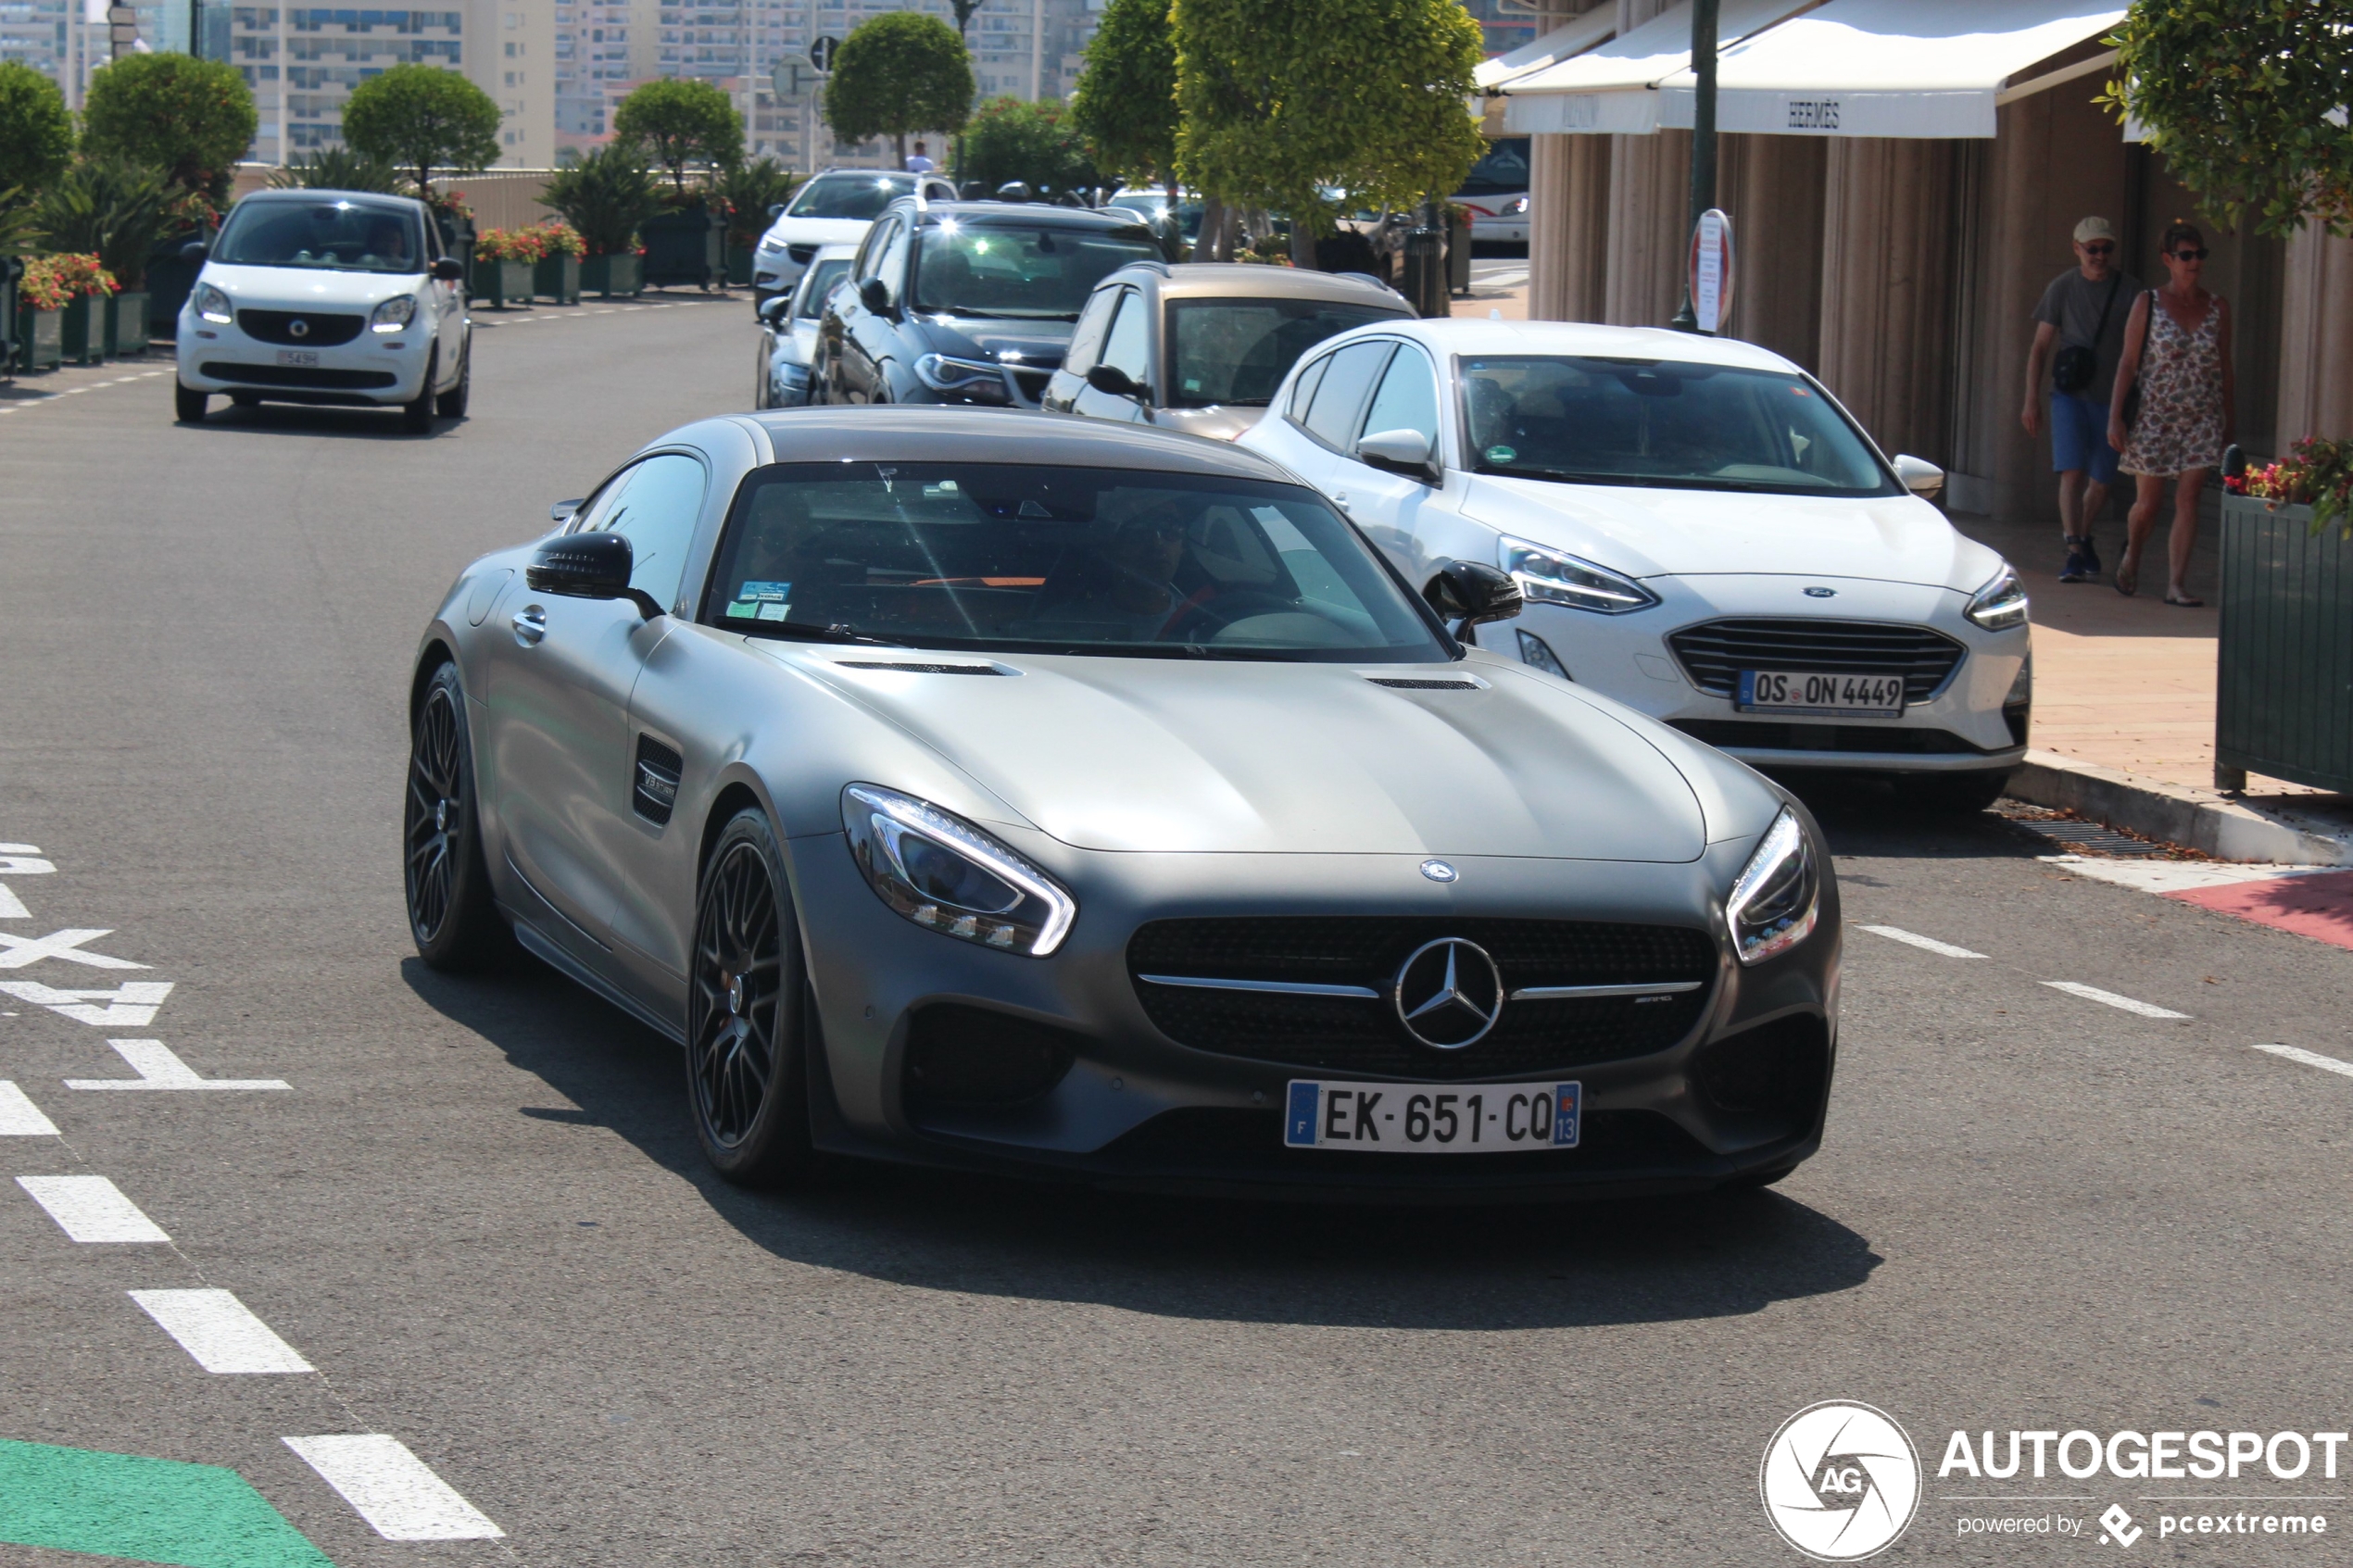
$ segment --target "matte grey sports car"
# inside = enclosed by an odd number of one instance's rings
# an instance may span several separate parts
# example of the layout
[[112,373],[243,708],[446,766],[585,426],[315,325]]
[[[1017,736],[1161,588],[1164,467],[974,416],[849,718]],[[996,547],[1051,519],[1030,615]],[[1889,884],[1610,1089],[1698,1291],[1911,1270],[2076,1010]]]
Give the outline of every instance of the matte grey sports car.
[[747,1184],[789,1179],[821,1150],[1151,1186],[1444,1198],[1696,1188],[1774,1181],[1818,1147],[1834,1056],[1839,927],[1829,859],[1805,809],[1744,765],[1565,681],[1466,646],[1475,625],[1517,613],[1514,581],[1480,563],[1445,565],[1418,594],[1315,492],[1250,451],[1151,429],[985,410],[794,409],[703,421],[655,441],[560,518],[556,533],[469,566],[424,632],[415,669],[406,830],[408,906],[418,950],[435,967],[484,963],[514,935],[528,950],[685,1047],[690,1115],[717,1170]]

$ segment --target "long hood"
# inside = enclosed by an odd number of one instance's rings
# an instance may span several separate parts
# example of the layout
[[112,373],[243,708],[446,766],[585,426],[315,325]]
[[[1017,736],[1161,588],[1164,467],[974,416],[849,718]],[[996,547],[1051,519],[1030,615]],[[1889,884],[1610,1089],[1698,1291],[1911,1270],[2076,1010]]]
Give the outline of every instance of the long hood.
[[763,238],[763,243],[778,245],[819,245],[833,244],[854,245],[861,241],[872,225],[872,220],[853,219],[821,219],[786,217],[776,220]]
[[1499,530],[1638,577],[1730,573],[1795,574],[1858,579],[1974,590],[1994,571],[1994,553],[1959,534],[1931,504],[1909,495],[1852,498],[1749,495],[1701,490],[1592,486],[1481,475],[1468,478],[1462,511]]
[[[1441,667],[1253,664],[1005,655],[995,662],[1013,677],[897,673],[840,668],[840,651],[770,646],[771,655],[810,673],[952,761],[1029,824],[1074,847],[1106,851],[1413,854],[1681,862],[1698,858],[1709,835],[1696,795],[1676,766],[1625,722],[1573,691],[1493,660]],[[1466,678],[1475,690],[1402,691],[1371,679]],[[863,649],[850,658],[879,664],[890,657]]]
[[422,274],[405,275],[317,269],[238,266],[209,261],[201,273],[202,280],[222,289],[237,306],[268,308],[370,308],[385,298],[415,293]]
[[1051,370],[1060,366],[1072,334],[1073,323],[1057,320],[1004,320],[944,314],[923,318],[926,335],[935,351],[952,356],[998,359],[1016,366]]

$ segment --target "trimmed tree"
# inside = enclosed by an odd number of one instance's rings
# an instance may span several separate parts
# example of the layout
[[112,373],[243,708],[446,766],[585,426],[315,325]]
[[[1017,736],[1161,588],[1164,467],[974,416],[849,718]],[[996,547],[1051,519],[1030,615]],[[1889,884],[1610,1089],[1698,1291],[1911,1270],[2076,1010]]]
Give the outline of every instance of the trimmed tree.
[[1085,66],[1070,103],[1069,119],[1086,140],[1093,163],[1106,175],[1135,185],[1162,181],[1175,186],[1177,125],[1176,52],[1167,0],[1111,0],[1102,11],[1098,31],[1086,51]]
[[343,132],[346,144],[364,158],[388,164],[413,175],[419,196],[431,196],[431,173],[435,168],[467,173],[488,167],[501,156],[497,135],[502,118],[495,100],[461,74],[429,65],[410,63],[394,66],[354,87],[344,107]]
[[128,56],[97,69],[91,78],[83,109],[83,146],[92,156],[160,168],[179,190],[203,194],[216,206],[226,199],[235,163],[248,151],[259,123],[252,94],[237,67],[170,53]]
[[672,172],[674,191],[683,195],[685,173],[688,163],[699,163],[714,169],[731,168],[741,162],[744,151],[744,122],[726,94],[708,82],[686,79],[664,79],[648,82],[631,92],[617,108],[612,124],[615,138],[645,147],[650,160]]
[[5,197],[30,201],[65,169],[74,147],[73,125],[59,88],[48,77],[19,62],[0,62],[0,206],[6,205]]
[[1096,185],[1098,174],[1064,106],[1052,100],[1032,103],[1008,95],[988,101],[974,114],[965,130],[961,175],[992,191],[1006,182],[1020,180],[1039,192],[1060,195]]
[[850,32],[837,53],[824,95],[824,117],[837,136],[855,142],[883,135],[892,139],[897,158],[903,164],[908,136],[918,131],[958,132],[966,122],[976,89],[968,51],[954,31],[936,16],[902,10],[872,17]]
[[2235,227],[2248,210],[2258,212],[2257,232],[2284,238],[2309,220],[2338,234],[2353,226],[2353,126],[2347,122],[2348,83],[2353,83],[2353,37],[2343,6],[2316,0],[2238,0],[2226,6],[2210,0],[2137,0],[2116,33],[2118,81],[2110,82],[2103,100],[2146,127],[2147,144],[2165,157],[2174,175],[2213,213]]
[[1334,227],[1319,187],[1340,185],[1357,205],[1403,207],[1455,190],[1484,147],[1469,101],[1477,90],[1471,74],[1482,56],[1480,27],[1455,0],[1174,0],[1171,12],[1180,114],[1176,161],[1182,178],[1214,198],[1288,214],[1293,222],[1294,252],[1312,256],[1312,237]]

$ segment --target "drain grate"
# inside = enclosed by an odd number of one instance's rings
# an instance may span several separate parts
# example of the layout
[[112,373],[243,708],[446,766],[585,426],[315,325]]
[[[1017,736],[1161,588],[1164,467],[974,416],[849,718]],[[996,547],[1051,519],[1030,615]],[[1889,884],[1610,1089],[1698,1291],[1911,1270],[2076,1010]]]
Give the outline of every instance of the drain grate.
[[2005,800],[1995,807],[1997,813],[2016,825],[2075,853],[2121,859],[2184,859],[2196,858],[2172,847],[2136,837],[2127,833],[2057,810]]

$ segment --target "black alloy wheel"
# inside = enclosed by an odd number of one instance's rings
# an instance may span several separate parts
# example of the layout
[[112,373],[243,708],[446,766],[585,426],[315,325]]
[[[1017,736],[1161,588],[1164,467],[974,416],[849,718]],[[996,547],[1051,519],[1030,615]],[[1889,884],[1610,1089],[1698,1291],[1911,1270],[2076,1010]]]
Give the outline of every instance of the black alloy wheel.
[[776,842],[763,811],[749,808],[730,820],[710,853],[698,897],[688,1003],[687,1079],[697,1132],[708,1160],[724,1178],[747,1186],[773,1185],[801,1173],[811,1160],[804,1043],[808,1023],[806,982],[798,932]]
[[175,419],[177,422],[187,423],[200,422],[206,418],[209,394],[187,386],[175,379]]
[[402,406],[404,430],[412,434],[430,434],[434,425],[437,397],[434,388],[438,374],[437,345],[430,352],[428,365],[420,392],[416,398]]
[[489,967],[508,956],[512,937],[492,899],[479,828],[470,743],[464,721],[462,691],[455,665],[444,663],[429,678],[415,721],[404,809],[404,882],[412,938],[423,961],[438,970],[460,972]]
[[466,417],[470,401],[471,379],[471,342],[462,352],[460,374],[455,385],[448,391],[438,395],[435,401],[436,413],[444,419],[461,420]]

